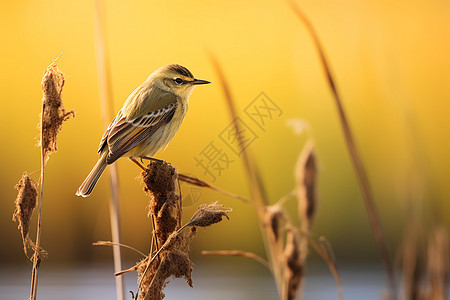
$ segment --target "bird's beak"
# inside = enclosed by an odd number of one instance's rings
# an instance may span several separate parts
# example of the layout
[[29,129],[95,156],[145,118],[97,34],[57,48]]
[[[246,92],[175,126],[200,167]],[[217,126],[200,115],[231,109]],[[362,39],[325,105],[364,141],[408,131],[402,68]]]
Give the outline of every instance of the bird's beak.
[[188,82],[191,84],[197,85],[202,84],[209,84],[210,82],[205,80],[197,79],[193,79],[195,80]]

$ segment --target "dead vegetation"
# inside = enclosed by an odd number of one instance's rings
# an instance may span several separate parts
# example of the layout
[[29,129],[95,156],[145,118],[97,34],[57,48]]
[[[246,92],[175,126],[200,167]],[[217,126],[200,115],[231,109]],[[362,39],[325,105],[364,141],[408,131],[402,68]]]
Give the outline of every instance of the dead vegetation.
[[[144,186],[144,190],[149,197],[148,214],[152,221],[153,229],[152,245],[149,255],[127,270],[115,273],[116,276],[120,276],[130,271],[138,271],[138,290],[135,295],[135,299],[151,300],[164,299],[163,290],[171,277],[184,277],[189,286],[194,287],[191,275],[194,265],[189,256],[191,250],[190,243],[197,234],[197,227],[208,227],[221,221],[224,217],[229,218],[228,214],[232,209],[221,206],[217,201],[209,204],[201,204],[191,218],[185,225],[181,226],[182,218],[182,197],[177,192],[178,171],[170,164],[162,161],[151,161],[147,168],[141,173]],[[98,242],[94,245],[117,245],[110,242]],[[193,178],[191,184],[201,180]]]
[[29,246],[35,251],[31,259],[33,264],[30,293],[30,300],[36,299],[37,293],[38,270],[42,259],[47,256],[47,252],[42,248],[40,243],[41,235],[41,222],[43,198],[44,172],[45,165],[51,154],[57,152],[57,134],[60,132],[63,122],[71,116],[76,116],[73,110],[66,112],[62,101],[62,89],[64,85],[64,75],[57,67],[55,59],[47,68],[45,72],[41,83],[43,94],[39,128],[40,128],[39,143],[41,154],[41,163],[39,189],[39,210],[37,222],[37,230],[35,243],[29,236],[29,231],[32,215],[37,203],[38,197],[38,184],[25,172],[15,188],[19,191],[15,202],[16,208],[12,219],[19,222],[18,226],[21,231],[25,253],[28,258],[27,249]]
[[37,197],[37,193],[38,183],[33,179],[25,172],[19,182],[15,187],[18,191],[17,197],[15,201],[15,210],[13,214],[12,220],[18,222],[18,228],[21,232],[23,243],[24,251],[27,256],[27,248],[32,245],[31,239],[29,237],[29,231],[31,219],[34,210],[36,206]]

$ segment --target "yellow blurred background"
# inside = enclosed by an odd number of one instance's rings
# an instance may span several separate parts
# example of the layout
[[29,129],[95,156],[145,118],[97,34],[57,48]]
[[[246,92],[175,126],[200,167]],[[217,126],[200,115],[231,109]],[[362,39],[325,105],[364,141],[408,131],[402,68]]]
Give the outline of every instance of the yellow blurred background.
[[[212,85],[198,87],[191,97],[189,111],[181,128],[168,148],[156,156],[175,165],[179,171],[207,180],[228,191],[249,197],[243,166],[239,157],[220,138],[230,121],[222,92],[207,53],[213,53],[224,69],[243,122],[254,132],[255,138],[250,147],[260,166],[269,197],[273,203],[291,191],[295,185],[293,173],[296,160],[307,138],[307,133],[296,135],[287,124],[293,119],[300,119],[307,123],[319,164],[318,192],[319,202],[313,230],[315,236],[325,235],[332,244],[338,261],[379,261],[376,247],[343,137],[334,102],[312,41],[285,1],[105,1],[107,45],[109,49],[115,111],[119,109],[128,95],[156,69],[166,64],[177,63],[187,67],[198,78],[210,80]],[[357,144],[367,169],[391,252],[395,255],[410,213],[407,208],[411,201],[417,206],[425,226],[438,217],[450,228],[449,142],[450,84],[450,4],[446,1],[305,1],[298,2],[315,25],[331,64]],[[39,169],[39,150],[36,146],[42,93],[40,83],[45,68],[63,51],[57,66],[66,74],[63,98],[66,109],[76,109],[76,118],[65,122],[58,138],[58,152],[51,157],[46,167],[45,196],[43,210],[42,245],[49,253],[47,263],[110,262],[111,249],[91,246],[93,241],[110,239],[108,201],[109,193],[107,176],[103,176],[90,198],[77,198],[75,192],[97,159],[96,150],[103,131],[99,102],[94,33],[95,1],[46,1],[2,1],[0,8],[1,43],[0,52],[0,71],[2,145],[1,156],[0,264],[26,261],[17,225],[11,221],[16,193],[14,187],[25,170],[30,173]],[[202,249],[239,249],[264,254],[253,207],[205,189],[200,192],[183,183],[185,201],[184,218],[189,219],[198,204],[220,200],[225,206],[232,207],[231,219],[200,232],[192,250],[197,258]],[[150,240],[150,222],[146,214],[147,199],[137,178],[141,171],[127,159],[117,161],[120,175],[121,226],[122,242],[147,253]],[[234,161],[213,180],[195,161],[211,142]],[[260,128],[245,112],[262,91],[281,111]],[[294,198],[285,207],[294,218],[298,212]],[[133,253],[124,251],[125,260],[137,260]],[[30,236],[35,239],[35,224]]]

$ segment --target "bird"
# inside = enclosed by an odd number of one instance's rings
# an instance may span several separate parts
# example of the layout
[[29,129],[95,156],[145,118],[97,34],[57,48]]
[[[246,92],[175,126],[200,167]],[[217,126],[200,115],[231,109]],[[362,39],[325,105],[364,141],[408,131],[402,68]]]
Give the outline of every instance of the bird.
[[196,85],[210,84],[207,80],[196,79],[188,69],[178,64],[171,64],[162,67],[153,72],[143,83],[132,92],[107,128],[102,137],[98,149],[99,159],[77,191],[75,195],[85,197],[89,196],[107,166],[113,163],[121,157],[129,157],[136,162],[135,158],[148,158],[153,156],[168,145],[178,130],[185,117],[188,107],[188,100]]

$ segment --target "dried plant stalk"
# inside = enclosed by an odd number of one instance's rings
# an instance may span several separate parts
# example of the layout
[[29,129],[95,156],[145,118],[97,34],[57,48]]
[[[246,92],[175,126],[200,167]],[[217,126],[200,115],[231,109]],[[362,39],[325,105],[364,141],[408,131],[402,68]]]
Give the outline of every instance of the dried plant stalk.
[[429,291],[428,295],[423,299],[443,300],[447,299],[447,291],[449,279],[450,265],[449,257],[450,249],[448,232],[441,226],[437,226],[431,233],[428,244],[428,255],[427,278],[427,284]]
[[335,279],[338,289],[339,300],[344,300],[342,288],[342,284],[341,279],[337,270],[336,263],[335,264],[334,254],[331,245],[325,237],[319,237],[319,245],[307,235],[305,235],[309,242],[317,252],[327,264],[331,272]]
[[180,180],[199,187],[204,187],[208,188],[225,195],[229,196],[247,203],[251,203],[249,200],[244,197],[223,190],[217,187],[212,185],[205,181],[195,177],[179,173],[178,175],[178,179]]
[[[95,23],[95,47],[97,67],[97,73],[99,85],[99,100],[101,108],[103,126],[106,131],[110,121],[113,117],[114,110],[111,73],[110,69],[109,56],[106,38],[106,33],[104,1],[96,0]],[[120,230],[120,210],[118,170],[117,164],[110,164],[109,169],[110,193],[109,206],[111,235],[113,243],[120,243],[121,239]],[[119,246],[113,246],[113,259],[115,272],[122,270],[121,250]],[[118,300],[124,300],[124,284],[121,276],[116,279],[116,295]]]
[[261,264],[270,270],[271,270],[271,267],[267,261],[254,253],[245,251],[235,250],[205,250],[200,253],[203,255],[209,255],[230,256],[234,256],[248,258],[253,260]]
[[212,55],[209,56],[214,69],[218,77],[230,115],[230,117],[233,121],[234,130],[237,139],[245,169],[252,200],[257,212],[258,218],[266,253],[271,267],[272,273],[275,279],[279,294],[281,297],[282,275],[282,266],[278,263],[278,259],[273,245],[269,241],[269,228],[264,225],[265,212],[265,208],[269,203],[260,172],[257,164],[250,153],[249,149],[245,148],[244,137],[241,133],[242,131],[239,125],[235,106],[231,91],[221,67],[216,58]]
[[332,92],[337,108],[338,114],[345,138],[346,144],[350,155],[366,208],[369,219],[374,235],[384,266],[387,277],[387,282],[392,299],[397,299],[397,289],[394,271],[391,259],[382,229],[380,220],[365,168],[356,146],[349,123],[345,114],[341,99],[334,81],[329,64],[324,52],[323,47],[313,26],[310,21],[294,0],[288,0],[289,5],[300,21],[304,24],[314,43],[326,75],[328,84]]
[[36,240],[34,248],[32,276],[31,280],[30,299],[35,300],[37,296],[37,292],[38,270],[40,266],[41,260],[46,253],[40,246],[41,230],[41,223],[43,199],[44,175],[45,165],[51,154],[57,151],[56,141],[57,135],[61,129],[62,122],[68,119],[71,115],[75,116],[75,111],[66,112],[64,108],[61,95],[64,82],[64,78],[63,74],[57,67],[55,59],[47,68],[41,83],[43,92],[42,107],[40,126],[40,138],[41,160],[39,212],[38,216]]
[[402,286],[405,295],[405,299],[419,299],[420,289],[420,275],[421,273],[419,252],[421,247],[419,240],[419,232],[418,227],[416,222],[410,222],[406,228],[406,234],[405,232],[401,253],[402,284]]
[[32,214],[36,206],[37,198],[37,182],[34,180],[25,172],[19,182],[15,187],[18,191],[17,197],[15,201],[15,210],[12,217],[13,221],[19,222],[18,227],[21,231],[22,238],[23,242],[24,252],[27,257],[27,248],[32,245],[31,240],[28,235]]

